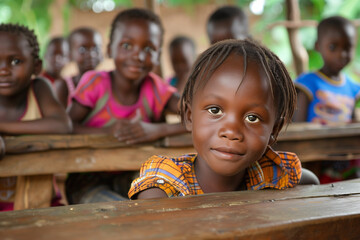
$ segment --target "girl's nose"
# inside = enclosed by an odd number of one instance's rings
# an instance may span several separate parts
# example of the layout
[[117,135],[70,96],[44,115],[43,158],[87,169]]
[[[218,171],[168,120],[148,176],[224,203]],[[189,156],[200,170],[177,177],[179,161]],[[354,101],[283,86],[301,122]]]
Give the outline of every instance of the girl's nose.
[[9,73],[9,71],[8,64],[4,61],[0,61],[0,75],[5,75]]
[[143,62],[144,60],[145,62],[146,54],[144,50],[137,47],[135,49],[134,47],[133,56],[134,58],[138,59],[138,60]]
[[242,141],[244,138],[241,128],[241,122],[237,120],[238,119],[234,116],[226,116],[226,118],[224,118],[223,126],[221,128],[219,132],[219,136],[222,138],[225,138],[232,141]]

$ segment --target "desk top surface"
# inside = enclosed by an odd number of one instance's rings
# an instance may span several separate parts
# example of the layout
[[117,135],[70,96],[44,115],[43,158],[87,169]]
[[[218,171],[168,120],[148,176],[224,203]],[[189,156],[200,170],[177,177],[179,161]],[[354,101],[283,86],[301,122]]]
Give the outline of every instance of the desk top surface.
[[233,192],[221,193],[166,199],[142,200],[76,205],[43,209],[27,210],[0,213],[0,239],[50,239],[54,240],[63,239],[97,239],[216,239],[295,239],[351,239],[359,239],[360,233],[360,180],[325,185],[311,186],[298,186],[294,189]]

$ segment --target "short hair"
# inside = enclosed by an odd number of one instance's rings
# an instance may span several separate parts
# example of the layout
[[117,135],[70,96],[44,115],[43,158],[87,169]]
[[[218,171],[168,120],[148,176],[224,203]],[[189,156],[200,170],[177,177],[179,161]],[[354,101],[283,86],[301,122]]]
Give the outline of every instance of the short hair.
[[59,43],[63,43],[63,42],[67,43],[67,42],[66,38],[59,36],[57,37],[55,37],[51,38],[47,45],[46,51],[47,53],[47,50],[51,45]]
[[341,16],[333,16],[324,19],[320,21],[317,27],[317,38],[319,39],[329,32],[329,29],[343,30],[346,26],[350,26],[354,28],[355,30],[355,27],[350,20]]
[[114,32],[118,24],[119,23],[134,19],[142,19],[154,23],[159,26],[161,33],[161,43],[163,42],[164,28],[161,20],[160,17],[153,12],[147,9],[139,8],[131,8],[120,12],[114,19],[111,25],[110,38],[110,44],[111,44],[113,40]]
[[170,50],[177,47],[181,45],[181,44],[188,43],[192,46],[192,47],[195,51],[196,46],[194,40],[186,36],[177,36],[173,38],[169,45],[169,50]]
[[[244,57],[244,63],[243,67],[245,72],[249,60],[252,60],[259,64],[264,70],[267,76],[270,86],[275,105],[277,108],[276,117],[276,121],[279,125],[278,131],[280,131],[284,123],[289,124],[295,109],[296,101],[296,92],[294,84],[285,66],[279,58],[274,53],[264,46],[254,40],[249,39],[243,40],[236,40],[232,39],[218,42],[213,45],[205,51],[199,56],[194,64],[182,95],[180,103],[180,113],[183,124],[185,121],[185,113],[188,107],[187,105],[192,103],[193,97],[198,89],[204,87],[209,79],[217,68],[222,65],[227,58],[233,53]],[[239,88],[241,83],[241,79],[239,79]]]
[[79,27],[81,28],[77,28],[72,31],[68,37],[68,41],[71,48],[72,42],[74,38],[77,34],[92,34],[97,35],[97,34],[101,37],[100,33],[94,29],[89,27]]
[[239,7],[230,5],[228,6],[224,6],[217,9],[209,16],[207,23],[208,24],[216,22],[221,22],[226,20],[230,20],[237,17],[238,18],[243,22],[247,30],[248,24],[248,19],[246,13]]
[[39,54],[39,44],[36,36],[33,30],[31,30],[27,27],[22,25],[9,23],[7,24],[0,24],[0,32],[4,32],[13,33],[19,35],[23,35],[29,44],[29,45],[31,49],[31,53],[34,60],[38,60],[40,59]]

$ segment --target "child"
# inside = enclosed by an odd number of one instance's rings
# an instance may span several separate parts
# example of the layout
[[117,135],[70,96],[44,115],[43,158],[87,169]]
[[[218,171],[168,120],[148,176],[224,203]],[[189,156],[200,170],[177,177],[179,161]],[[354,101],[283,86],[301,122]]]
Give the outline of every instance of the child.
[[62,37],[55,37],[50,40],[50,41],[47,46],[46,51],[44,57],[44,63],[45,68],[41,75],[42,76],[46,78],[51,82],[53,86],[55,85],[57,81],[62,81],[61,72],[64,66],[68,63],[69,59],[69,47],[67,41]]
[[211,14],[207,22],[207,30],[208,38],[211,44],[213,44],[219,41],[227,39],[239,39],[243,40],[249,37],[248,26],[248,19],[246,13],[240,8],[236,6],[224,6],[219,8]]
[[[35,77],[40,73],[42,66],[42,62],[39,57],[39,46],[36,37],[33,32],[26,27],[15,24],[0,24],[0,125],[0,134],[10,135],[27,134],[66,133],[71,132],[71,122],[64,109],[55,98],[50,85],[47,80]],[[0,210],[12,210],[16,183],[16,177],[9,177],[5,178],[0,178]]]
[[301,163],[295,154],[287,152],[274,152],[269,146],[275,142],[279,132],[284,124],[290,122],[295,106],[295,87],[284,65],[271,51],[255,42],[248,40],[227,40],[215,44],[203,53],[196,61],[184,90],[181,101],[181,117],[188,130],[192,131],[193,143],[198,154],[189,154],[176,158],[171,158],[160,156],[154,156],[144,163],[140,172],[140,177],[133,181],[128,195],[132,199],[182,196],[215,192],[232,191],[250,189],[255,190],[267,188],[282,189],[295,186],[299,182],[301,174]]
[[[164,30],[159,17],[149,10],[133,8],[119,13],[112,23],[108,48],[108,54],[114,61],[116,69],[110,72],[102,71],[89,71],[83,75],[73,97],[73,101],[70,110],[70,115],[73,121],[75,133],[100,133],[114,135],[118,140],[131,144],[155,140],[162,137],[185,132],[185,128],[179,124],[167,124],[161,121],[165,111],[176,113],[178,109],[179,96],[174,88],[164,82],[156,75],[150,72],[159,62]],[[109,175],[96,173],[79,176],[70,176],[68,180],[68,200],[72,203],[78,203],[113,200],[120,200],[124,198],[115,192],[114,181],[118,181],[118,174]],[[130,181],[124,194],[126,196]],[[85,184],[78,184],[80,182]]]
[[180,94],[181,93],[185,85],[188,75],[195,60],[196,56],[196,50],[194,41],[188,37],[184,36],[178,36],[173,39],[170,43],[169,48],[170,57],[172,66],[175,73],[175,75],[168,80],[169,84],[177,88]]
[[[298,92],[298,99],[297,110],[294,116],[294,121],[304,121],[318,123],[325,125],[334,125],[348,123],[352,122],[354,118],[354,108],[356,100],[360,97],[360,85],[355,83],[347,76],[341,72],[343,68],[347,66],[353,57],[356,43],[356,29],[350,21],[340,16],[334,16],[322,20],[317,27],[317,40],[315,44],[315,49],[321,54],[323,61],[323,66],[317,71],[303,74],[297,78],[295,82]],[[355,162],[333,162],[329,163],[322,163],[322,175],[320,178],[321,183],[332,182],[336,180],[343,180],[346,174],[351,172],[351,165]],[[333,166],[331,169],[324,166],[329,165]]]
[[70,49],[70,59],[76,63],[78,68],[78,73],[76,76],[68,77],[64,79],[66,81],[60,81],[56,88],[57,95],[64,106],[70,105],[71,100],[71,96],[73,95],[81,77],[84,73],[90,70],[94,70],[103,59],[102,48],[102,39],[100,33],[95,30],[91,28],[86,27],[82,27],[76,29],[72,31],[68,38],[69,45]]

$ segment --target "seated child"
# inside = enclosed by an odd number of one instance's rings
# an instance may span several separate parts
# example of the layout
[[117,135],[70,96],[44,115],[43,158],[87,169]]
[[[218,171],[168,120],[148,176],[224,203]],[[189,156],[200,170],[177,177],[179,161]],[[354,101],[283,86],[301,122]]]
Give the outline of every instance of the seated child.
[[285,67],[278,57],[269,50],[258,43],[248,40],[225,40],[217,43],[201,54],[195,63],[182,95],[180,108],[182,120],[188,130],[192,132],[193,143],[197,153],[184,155],[179,157],[153,156],[142,165],[139,177],[133,181],[128,196],[132,199],[171,197],[217,192],[247,190],[256,190],[268,188],[281,189],[293,187],[299,183],[302,172],[300,160],[294,153],[286,152],[276,152],[271,148],[284,124],[290,122],[295,106],[296,94],[294,85]]
[[86,72],[95,69],[103,59],[102,48],[102,38],[99,32],[94,29],[86,27],[82,27],[76,29],[72,31],[68,38],[69,45],[70,49],[70,60],[76,62],[78,70],[78,74],[74,76],[65,78],[64,81],[60,81],[58,85],[55,86],[57,94],[61,102],[66,106],[70,104],[72,95],[73,95],[82,75]]
[[168,80],[169,84],[177,88],[179,93],[181,93],[185,85],[188,75],[195,60],[196,56],[196,50],[194,41],[188,37],[184,36],[177,36],[170,42],[169,47],[169,51],[171,63],[173,69],[175,74]]
[[246,13],[240,8],[236,6],[224,6],[217,9],[212,13],[207,21],[207,32],[208,38],[210,43],[213,44],[219,41],[227,39],[240,39],[242,40],[250,37],[248,30],[248,19]]
[[53,37],[47,45],[44,57],[44,69],[41,75],[46,78],[51,82],[54,87],[57,81],[62,81],[61,72],[64,66],[68,63],[69,59],[69,47],[66,39],[62,37]]
[[[42,62],[39,57],[39,46],[34,32],[26,27],[15,24],[0,24],[0,109],[0,134],[7,135],[32,134],[61,133],[69,133],[72,129],[71,121],[64,109],[55,98],[51,86],[47,80],[35,77],[40,73],[42,66]],[[0,178],[0,210],[12,210],[16,183],[16,177],[8,177],[4,178]]]
[[[151,11],[144,9],[133,8],[122,11],[116,16],[111,25],[110,40],[108,47],[108,55],[114,59],[115,70],[109,72],[105,71],[89,71],[82,76],[74,95],[70,110],[70,115],[74,124],[75,133],[94,133],[111,134],[121,141],[131,144],[155,140],[166,136],[185,132],[187,130],[180,124],[168,124],[162,121],[163,113],[167,111],[177,114],[179,98],[176,89],[167,84],[158,76],[151,72],[154,66],[159,65],[161,47],[163,40],[163,28],[160,18]],[[72,174],[68,179],[66,187],[69,203],[82,203],[121,200],[125,198],[131,181],[125,187],[126,191],[122,191],[124,196],[121,196],[121,186],[124,179],[118,176],[125,174],[111,173],[89,173],[85,174]]]
[[[294,115],[294,122],[313,122],[331,126],[352,122],[354,118],[354,114],[355,102],[360,98],[360,85],[351,80],[348,76],[342,73],[343,68],[347,66],[352,59],[354,54],[356,43],[356,29],[350,21],[340,16],[334,16],[322,20],[317,27],[317,40],[315,44],[315,49],[320,53],[323,60],[323,66],[315,72],[305,73],[301,75],[294,81],[298,92],[297,98],[297,109]],[[351,179],[352,173],[359,171],[359,167],[355,161],[332,161],[330,162],[322,162],[320,181],[326,183],[346,179],[348,174]]]

